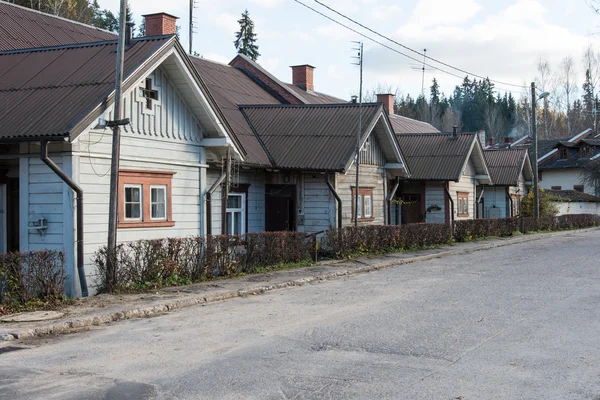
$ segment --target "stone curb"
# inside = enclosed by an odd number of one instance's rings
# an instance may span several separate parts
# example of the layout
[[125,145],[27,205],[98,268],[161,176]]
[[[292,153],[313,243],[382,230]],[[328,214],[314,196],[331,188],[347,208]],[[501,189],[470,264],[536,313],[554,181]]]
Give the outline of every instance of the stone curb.
[[[46,335],[67,333],[74,329],[78,329],[136,318],[146,318],[156,316],[167,312],[198,305],[222,301],[234,298],[260,294],[271,291],[288,287],[300,286],[343,277],[357,275],[397,266],[457,255],[466,254],[516,244],[539,240],[550,237],[565,236],[576,233],[584,233],[600,229],[600,228],[587,228],[587,229],[563,231],[520,236],[515,238],[505,239],[497,239],[493,242],[470,248],[450,250],[433,254],[412,257],[404,259],[396,259],[371,265],[339,271],[318,276],[305,277],[276,284],[256,287],[251,289],[241,290],[232,290],[221,294],[199,296],[192,298],[176,300],[157,305],[123,310],[98,316],[77,318],[72,320],[60,321],[52,325],[48,326],[17,331],[10,331],[0,332],[0,342],[44,336]],[[325,265],[319,263],[315,265]]]

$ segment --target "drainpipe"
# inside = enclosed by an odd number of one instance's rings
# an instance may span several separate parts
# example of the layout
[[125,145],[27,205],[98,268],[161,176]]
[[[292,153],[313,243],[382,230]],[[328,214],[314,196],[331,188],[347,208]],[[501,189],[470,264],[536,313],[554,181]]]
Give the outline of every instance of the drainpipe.
[[391,225],[391,214],[392,202],[396,192],[399,186],[399,181],[400,183],[399,177],[397,177],[395,184],[388,196],[387,201],[388,206],[387,211],[387,215],[388,225]]
[[84,240],[83,215],[83,190],[54,163],[48,156],[48,142],[46,141],[41,142],[40,159],[76,193],[77,197],[76,201],[77,207],[77,267],[82,297],[88,297],[88,290],[85,273],[84,264]]
[[483,196],[485,192],[485,186],[483,185],[481,186],[482,190],[478,199],[477,200],[477,218],[485,218],[485,214],[484,210],[482,210],[484,215],[483,216],[479,216],[478,214],[479,210],[479,205],[481,202]]
[[338,222],[337,220],[338,229],[342,229],[342,201],[335,189],[329,180],[328,172],[325,175],[325,180],[326,184],[338,203],[337,218]]
[[222,173],[221,175],[215,182],[207,192],[206,197],[207,213],[206,211],[207,219],[207,230],[206,235],[212,235],[212,195],[225,179],[226,177],[226,173]]
[[510,206],[509,213],[506,213],[511,216],[509,217],[514,217],[513,212],[514,208],[513,208],[514,206],[512,198],[510,195],[508,186],[505,193],[508,201],[508,203]]
[[448,184],[446,184],[445,189],[445,191],[450,201],[450,210],[451,222],[453,225],[454,219],[454,203],[451,195],[448,189]]

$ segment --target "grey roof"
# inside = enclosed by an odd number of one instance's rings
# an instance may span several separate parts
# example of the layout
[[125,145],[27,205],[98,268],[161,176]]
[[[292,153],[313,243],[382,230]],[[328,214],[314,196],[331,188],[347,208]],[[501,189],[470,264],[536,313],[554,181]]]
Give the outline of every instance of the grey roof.
[[14,5],[4,1],[0,1],[0,51],[40,47],[57,46],[69,44],[93,42],[116,39],[116,35],[104,30],[23,7]]
[[396,134],[424,133],[439,133],[440,131],[427,122],[420,121],[409,118],[395,114],[390,114],[389,117],[392,126]]
[[586,193],[573,190],[547,190],[542,192],[542,195],[551,197],[553,200],[563,202],[593,202],[600,203],[600,197],[594,196]]
[[[240,107],[248,122],[268,153],[273,166],[280,168],[328,171],[344,171],[356,148],[358,105],[350,103],[330,105],[281,105],[269,106],[252,105]],[[367,131],[377,117],[384,113],[381,105],[374,103],[362,105],[361,111],[363,132]]]
[[223,64],[196,57],[191,57],[192,62],[198,73],[205,83],[232,130],[246,152],[245,162],[249,164],[267,166],[271,165],[269,158],[261,144],[252,131],[237,105],[244,104],[281,104],[245,74],[236,68]]
[[[70,45],[57,47],[0,52],[0,141],[19,140],[35,140],[39,138],[66,139],[86,120],[88,125],[94,121],[89,119],[92,111],[98,109],[114,88],[116,53],[117,41],[111,41]],[[124,77],[127,78],[152,56],[156,56],[159,49],[164,48],[166,44],[175,42],[174,35],[135,40],[125,55]]]
[[426,180],[459,181],[464,166],[470,154],[476,137],[476,133],[460,133],[455,137],[451,134],[442,133],[398,134],[396,136],[404,157],[411,173],[411,180]]
[[523,148],[514,148],[510,149],[485,150],[484,153],[490,174],[494,185],[517,186],[523,168],[531,165],[526,166],[527,150]]

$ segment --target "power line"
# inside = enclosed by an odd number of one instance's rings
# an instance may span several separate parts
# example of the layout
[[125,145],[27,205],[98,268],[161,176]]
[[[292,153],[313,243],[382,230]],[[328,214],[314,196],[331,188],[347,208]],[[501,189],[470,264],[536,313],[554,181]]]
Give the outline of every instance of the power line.
[[357,21],[349,17],[327,5],[318,0],[313,0],[318,4],[324,7],[340,16],[365,29],[375,34],[380,37],[385,39],[401,47],[432,61],[466,74],[481,79],[488,79],[493,82],[503,85],[517,87],[522,88],[526,88],[522,85],[519,85],[487,78],[482,76],[451,65],[449,64],[426,55],[426,54],[413,49],[372,29]]
[[[316,9],[298,0],[293,0],[303,6],[314,12],[335,23],[379,45],[392,51],[416,62],[423,63],[423,61],[416,58],[400,51],[357,30],[339,21],[338,21]],[[424,65],[462,80],[465,78],[460,75],[454,73],[427,63],[424,63]],[[514,89],[503,88],[499,86],[495,86],[498,88],[508,92],[515,92]],[[526,86],[518,86],[519,88],[526,89]],[[521,92],[517,92],[522,94],[527,92],[523,91]]]

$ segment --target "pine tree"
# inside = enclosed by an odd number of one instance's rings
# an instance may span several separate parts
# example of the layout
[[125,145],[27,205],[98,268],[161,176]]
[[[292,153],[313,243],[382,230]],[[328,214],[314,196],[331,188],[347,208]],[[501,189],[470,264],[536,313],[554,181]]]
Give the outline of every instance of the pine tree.
[[254,23],[249,16],[248,9],[242,14],[242,18],[238,20],[241,29],[235,33],[236,40],[233,42],[239,54],[246,55],[254,61],[256,61],[260,54],[258,50],[256,35],[254,32]]

